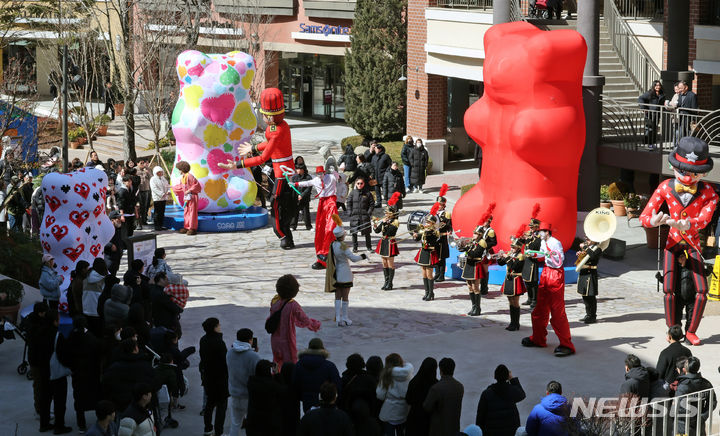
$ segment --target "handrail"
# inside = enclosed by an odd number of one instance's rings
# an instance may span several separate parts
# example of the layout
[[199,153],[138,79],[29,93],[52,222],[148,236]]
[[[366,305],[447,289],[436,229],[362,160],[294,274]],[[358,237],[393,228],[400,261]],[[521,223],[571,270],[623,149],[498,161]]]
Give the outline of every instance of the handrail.
[[493,0],[438,0],[437,5],[439,7],[459,8],[463,7],[467,9],[472,8],[477,8],[485,10],[488,9],[492,9],[493,4]]
[[616,7],[615,2],[609,0],[604,2],[604,18],[612,44],[627,72],[639,90],[645,91],[651,88],[652,82],[660,79],[660,70],[646,51],[632,31],[629,26]]

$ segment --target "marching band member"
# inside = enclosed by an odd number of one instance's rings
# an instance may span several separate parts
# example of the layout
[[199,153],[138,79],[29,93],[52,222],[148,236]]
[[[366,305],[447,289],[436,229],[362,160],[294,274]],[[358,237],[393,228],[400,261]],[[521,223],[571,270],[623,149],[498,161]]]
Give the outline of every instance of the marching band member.
[[480,295],[488,295],[488,287],[489,273],[488,269],[490,262],[490,256],[493,252],[493,247],[497,246],[497,239],[494,230],[491,225],[493,218],[491,214],[495,207],[495,203],[492,203],[485,215],[480,221],[483,223],[482,228],[482,232],[481,245],[484,245],[485,250],[485,256],[482,261],[482,274],[480,278]]
[[414,239],[421,241],[421,247],[415,257],[416,263],[422,266],[423,280],[426,292],[422,300],[429,301],[434,300],[434,295],[433,266],[438,262],[438,247],[439,233],[436,229],[437,219],[434,215],[427,215],[422,229],[418,232],[413,233]]
[[335,319],[338,326],[349,326],[353,323],[348,317],[349,295],[350,289],[353,285],[353,275],[349,263],[350,260],[356,262],[363,259],[367,259],[367,255],[363,253],[359,255],[354,254],[344,241],[346,233],[338,216],[336,214],[332,219],[337,225],[333,230],[333,234],[336,240],[331,242],[328,253],[326,275],[325,292],[335,292]]
[[506,277],[501,290],[502,294],[508,298],[510,315],[510,323],[505,329],[509,331],[516,331],[519,329],[520,309],[519,299],[521,295],[525,293],[525,286],[522,277],[522,272],[524,268],[525,258],[521,250],[523,242],[519,237],[511,238],[511,251],[506,255],[499,258],[497,263],[500,265],[506,265],[507,270]]
[[458,248],[462,251],[466,252],[466,262],[461,277],[466,280],[472,305],[471,310],[468,314],[470,316],[479,316],[481,312],[480,304],[481,300],[481,295],[479,286],[479,282],[484,273],[483,262],[487,249],[487,245],[482,238],[484,231],[483,226],[477,226],[474,231],[472,240],[464,247]]
[[548,318],[561,344],[554,351],[555,356],[560,357],[567,356],[575,353],[575,349],[572,343],[569,325],[566,314],[564,297],[565,281],[563,264],[564,260],[564,252],[560,241],[552,236],[552,226],[547,223],[541,223],[539,227],[539,236],[542,241],[539,254],[531,254],[545,259],[545,264],[540,279],[537,298],[537,304],[531,315],[533,332],[530,337],[523,338],[522,345],[528,347],[546,347]]
[[439,226],[438,230],[440,234],[439,245],[439,262],[435,265],[436,273],[434,277],[434,281],[441,282],[445,280],[446,260],[449,256],[449,250],[448,235],[452,234],[452,225],[451,214],[446,208],[447,199],[445,198],[448,188],[448,184],[443,184],[440,189],[439,195],[436,200],[436,204],[438,204],[438,210],[436,214],[438,220]]
[[376,253],[381,256],[385,280],[384,285],[380,288],[383,290],[393,290],[393,281],[395,270],[394,263],[394,259],[399,253],[398,245],[395,237],[399,227],[399,222],[397,218],[398,211],[396,204],[401,194],[395,192],[388,201],[388,206],[386,209],[384,218],[378,222],[374,227],[375,233],[381,233],[381,238],[376,247]]
[[602,254],[602,250],[598,243],[586,238],[586,241],[579,246],[581,250],[578,254],[578,260],[581,261],[581,254],[587,256],[588,260],[584,263],[579,272],[577,283],[577,291],[582,297],[585,306],[586,316],[579,321],[588,324],[596,323],[597,302],[598,288],[598,279],[597,266]]
[[[537,300],[537,296],[539,273],[539,261],[533,257],[526,257],[524,264],[523,273],[522,277],[524,281],[528,296],[527,300],[522,305],[528,305],[534,308]],[[542,241],[538,234],[540,222],[536,217],[540,210],[539,204],[535,204],[532,216],[529,223],[529,229],[523,237],[524,249],[529,250],[536,251],[540,250]]]
[[[664,252],[664,261],[663,265],[665,318],[668,327],[679,323],[676,295],[680,293],[678,286],[679,256],[684,253],[688,259],[685,267],[692,271],[696,290],[695,301],[690,324],[686,332],[686,339],[694,345],[701,345],[701,341],[696,334],[706,305],[708,288],[703,259],[699,249],[699,231],[707,226],[711,220],[718,202],[718,197],[711,185],[700,181],[713,167],[713,161],[709,155],[708,144],[699,138],[691,137],[684,137],[679,140],[675,149],[668,157],[669,162],[674,169],[675,178],[662,182],[655,191],[639,219],[644,227],[655,227],[665,224],[671,226]],[[667,205],[669,213],[659,211],[663,204]]]

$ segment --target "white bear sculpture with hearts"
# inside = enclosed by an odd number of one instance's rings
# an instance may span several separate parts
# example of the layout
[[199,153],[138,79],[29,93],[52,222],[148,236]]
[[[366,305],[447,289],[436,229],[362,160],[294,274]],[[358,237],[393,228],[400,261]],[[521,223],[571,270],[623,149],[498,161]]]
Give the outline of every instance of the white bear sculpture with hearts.
[[[180,94],[172,116],[172,126],[177,145],[175,162],[186,161],[191,165],[191,172],[203,187],[198,197],[198,212],[203,213],[214,213],[247,208],[254,204],[257,188],[251,172],[246,169],[225,170],[217,165],[231,160],[238,161],[236,145],[249,141],[257,126],[257,120],[251,105],[249,92],[255,73],[255,60],[246,53],[235,51],[225,54],[206,54],[189,49],[178,56],[176,67],[180,85]],[[174,187],[180,180],[180,172],[175,168],[172,172],[171,183]]]

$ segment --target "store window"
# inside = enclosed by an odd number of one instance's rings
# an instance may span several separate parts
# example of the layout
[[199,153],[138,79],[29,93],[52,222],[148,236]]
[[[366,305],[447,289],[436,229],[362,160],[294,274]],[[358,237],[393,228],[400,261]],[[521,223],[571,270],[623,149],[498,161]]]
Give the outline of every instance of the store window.
[[293,116],[308,117],[330,120],[343,120],[345,116],[344,87],[344,57],[327,55],[296,53],[282,53],[279,66],[280,88],[284,94],[287,113]]

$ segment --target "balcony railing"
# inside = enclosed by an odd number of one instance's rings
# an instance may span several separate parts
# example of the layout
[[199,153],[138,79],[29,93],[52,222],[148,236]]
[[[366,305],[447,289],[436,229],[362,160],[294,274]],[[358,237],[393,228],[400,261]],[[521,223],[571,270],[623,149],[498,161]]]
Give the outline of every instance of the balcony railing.
[[474,9],[491,10],[493,5],[493,0],[438,0],[437,6],[441,7]]
[[637,99],[616,99],[603,95],[603,111],[602,140],[603,144],[617,147],[625,150],[666,151],[672,149],[679,138],[685,136],[692,136],[701,138],[711,146],[711,152],[715,154],[720,152],[720,110],[712,111],[696,109],[670,109],[663,106],[638,103]]
[[607,1],[604,3],[614,3],[623,18],[642,19],[661,19],[663,16],[663,0],[614,0],[614,2]]

